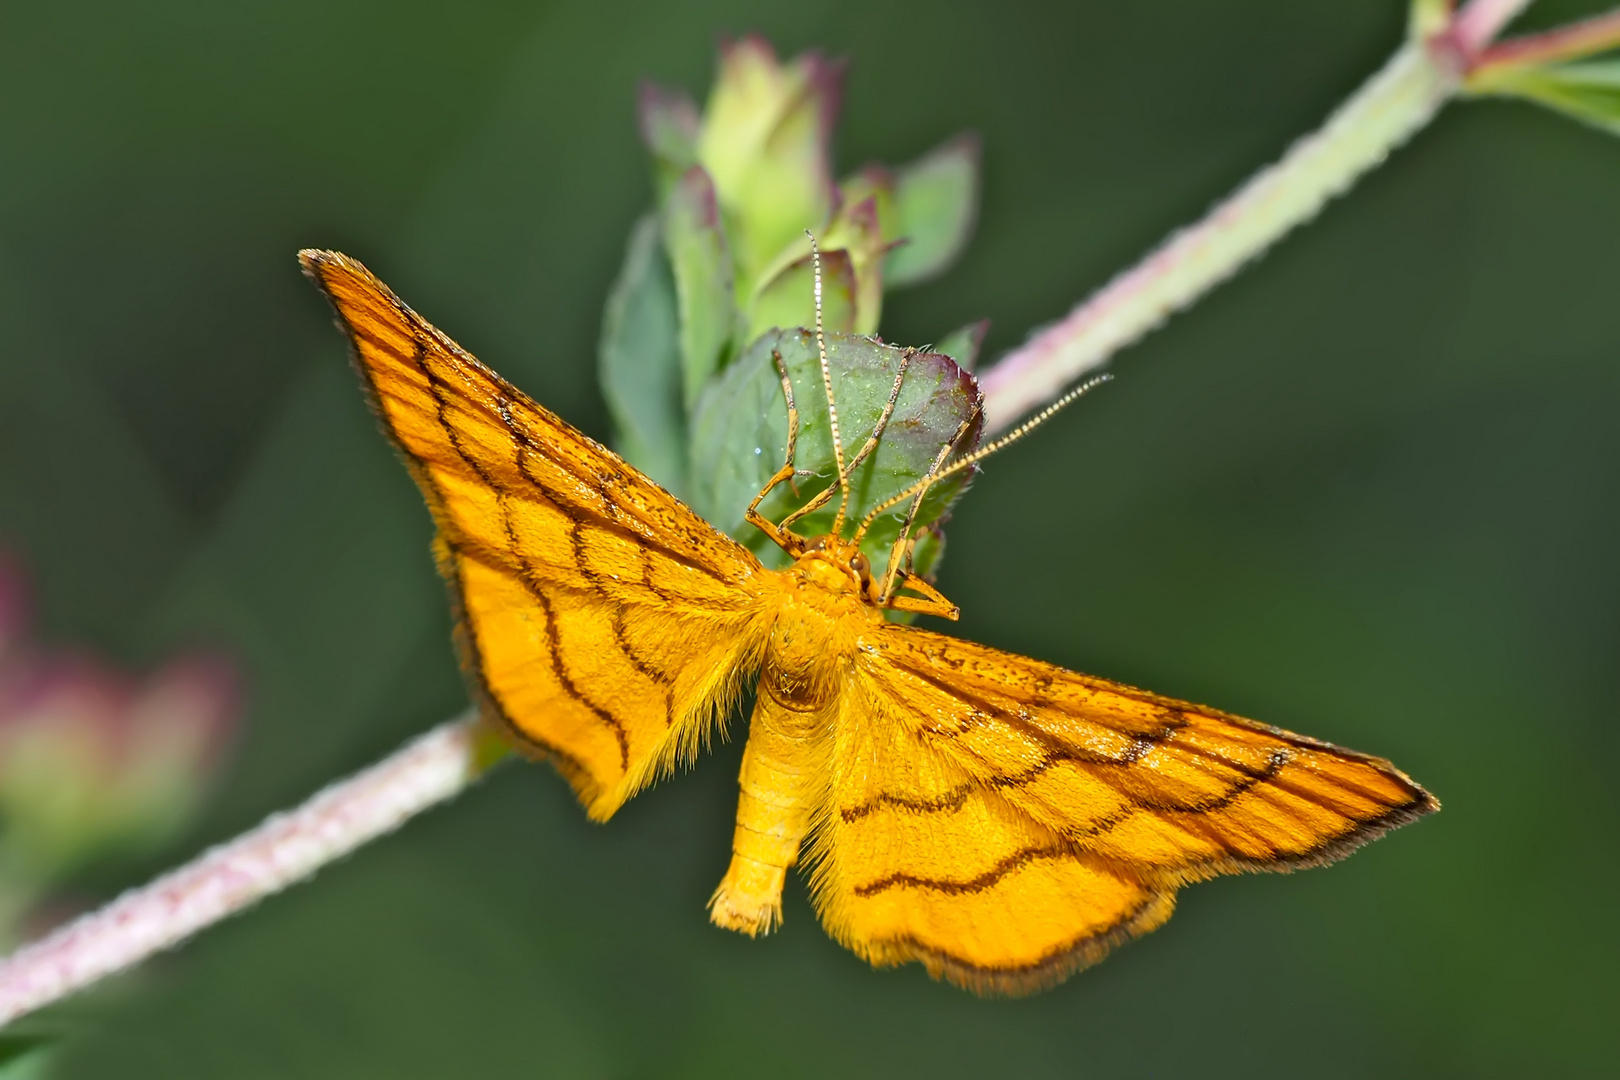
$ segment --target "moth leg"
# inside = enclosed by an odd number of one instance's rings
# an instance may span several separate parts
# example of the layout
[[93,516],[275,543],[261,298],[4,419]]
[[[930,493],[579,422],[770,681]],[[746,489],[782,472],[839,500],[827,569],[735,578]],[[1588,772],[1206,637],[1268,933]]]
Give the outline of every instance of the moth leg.
[[847,480],[861,463],[877,446],[891,418],[911,360],[916,351],[908,346],[901,355],[896,376],[885,404],[870,434],[860,449],[849,461],[840,479],[840,484],[843,494],[832,530],[833,535],[839,535],[848,510],[849,492]]
[[898,583],[898,588],[906,588],[922,594],[921,598],[900,595],[896,592],[888,597],[885,606],[892,610],[911,612],[940,616],[954,621],[958,619],[960,610],[929,582],[908,570],[903,573]]
[[767,495],[779,484],[793,479],[796,475],[794,462],[799,420],[791,383],[780,352],[773,349],[772,354],[780,376],[788,414],[788,429],[784,464],[767,482],[745,510],[745,521],[763,532],[769,539],[791,555],[797,556],[803,548],[803,540],[786,528],[788,519],[779,527],[758,513],[757,508]]
[[779,351],[773,350],[772,356],[777,366],[788,411],[788,438],[784,465],[770,478],[745,511],[745,520],[766,534],[770,539],[789,553],[796,556],[802,551],[803,540],[788,529],[792,523],[825,505],[842,483],[876,447],[892,416],[910,361],[916,350],[909,348],[902,353],[898,371],[887,400],[873,431],[864,444],[846,466],[838,484],[830,485],[805,504],[774,525],[757,512],[757,507],[778,484],[794,480],[799,474],[794,465],[795,450],[799,419],[790,379]]
[[850,476],[867,455],[875,449],[891,418],[910,362],[916,351],[908,346],[901,355],[897,373],[887,400],[871,433],[858,452],[850,459],[845,469],[845,477]]
[[[858,451],[847,463],[837,483],[829,486],[814,497],[807,503],[791,513],[780,523],[783,528],[824,506],[831,498],[835,490],[848,491],[844,482],[877,446],[892,416],[910,362],[917,350],[908,347],[901,355],[898,371],[885,405],[871,433]],[[846,505],[841,505],[839,514],[834,524],[833,532],[836,536],[840,531],[847,507],[847,494]]]
[[839,490],[839,486],[835,481],[815,496],[808,502],[785,517],[780,524],[784,529],[792,523],[822,507],[829,501],[834,493]]

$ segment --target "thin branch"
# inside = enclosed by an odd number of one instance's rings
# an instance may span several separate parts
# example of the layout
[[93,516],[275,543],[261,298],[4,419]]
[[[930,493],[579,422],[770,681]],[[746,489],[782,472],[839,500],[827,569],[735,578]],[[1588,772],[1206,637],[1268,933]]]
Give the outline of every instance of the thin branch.
[[1057,323],[1037,333],[978,378],[985,395],[986,433],[1003,429],[1033,409],[1060,396],[1066,388],[1242,268],[1293,229],[1315,217],[1323,207],[1422,128],[1460,88],[1463,77],[1481,48],[1531,0],[1475,0],[1435,37],[1406,44],[1314,133],[1298,141],[1277,163],[1261,171],[1196,224],[1176,233],[1132,268],[1119,275]]
[[1449,31],[1452,40],[1462,55],[1470,57],[1476,56],[1492,42],[1512,20],[1529,7],[1533,0],[1474,0],[1456,16]]
[[193,934],[301,880],[366,843],[395,829],[413,816],[459,793],[481,774],[481,737],[470,715],[438,726],[376,765],[324,789],[297,810],[273,816],[257,828],[56,931],[0,963],[0,1026],[184,941]]

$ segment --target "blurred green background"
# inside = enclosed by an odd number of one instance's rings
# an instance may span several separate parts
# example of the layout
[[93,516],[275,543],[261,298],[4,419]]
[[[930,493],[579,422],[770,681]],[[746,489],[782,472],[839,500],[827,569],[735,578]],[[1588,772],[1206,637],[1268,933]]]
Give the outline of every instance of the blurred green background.
[[[783,932],[757,943],[709,927],[703,906],[727,862],[739,751],[735,743],[593,827],[547,767],[507,766],[461,800],[41,1023],[70,1030],[62,1077],[1576,1076],[1606,1074],[1620,1061],[1618,892],[1620,599],[1620,141],[1522,104],[1459,104],[1313,226],[1117,362],[1118,381],[992,464],[956,513],[941,587],[964,608],[963,635],[1389,756],[1442,797],[1445,810],[1328,870],[1191,887],[1169,925],[1050,993],[1019,1001],[981,1001],[908,969],[875,973],[824,937],[795,884]],[[815,45],[852,58],[838,163],[908,160],[965,126],[984,134],[987,188],[978,236],[947,278],[889,298],[884,336],[916,344],[981,315],[993,318],[990,357],[1018,342],[1310,129],[1396,46],[1406,16],[1398,0],[753,4],[749,2],[158,3],[5,4],[0,16],[0,535],[33,569],[47,633],[140,665],[199,640],[231,649],[249,679],[248,731],[205,819],[161,859],[86,879],[87,894],[126,886],[365,764],[464,705],[421,501],[368,417],[323,302],[296,272],[296,248],[328,245],[364,259],[418,309],[529,392],[594,435],[607,432],[592,365],[602,299],[651,187],[632,112],[640,76],[706,91],[717,34],[758,29],[787,54]],[[1596,5],[1547,1],[1532,23],[1586,14]]]

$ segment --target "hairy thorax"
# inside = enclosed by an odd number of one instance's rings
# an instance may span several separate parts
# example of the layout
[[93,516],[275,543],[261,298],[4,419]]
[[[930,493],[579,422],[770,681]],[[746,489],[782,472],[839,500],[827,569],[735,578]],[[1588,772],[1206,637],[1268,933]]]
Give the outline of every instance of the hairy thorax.
[[854,546],[829,537],[814,541],[789,572],[790,592],[780,608],[771,633],[761,676],[760,690],[786,709],[807,713],[816,712],[836,696],[855,643],[854,638],[865,618],[883,620],[883,612],[869,601],[870,577],[865,558]]

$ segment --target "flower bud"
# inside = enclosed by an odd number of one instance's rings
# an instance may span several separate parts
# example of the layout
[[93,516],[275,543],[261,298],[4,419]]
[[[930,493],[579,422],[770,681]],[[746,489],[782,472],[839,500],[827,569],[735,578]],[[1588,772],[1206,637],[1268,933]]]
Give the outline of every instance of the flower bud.
[[828,146],[839,103],[842,66],[812,51],[782,65],[767,41],[752,35],[722,46],[719,73],[703,116],[697,147],[699,160],[712,177],[729,226],[739,271],[749,281],[806,229],[821,229],[831,213],[835,197]]

